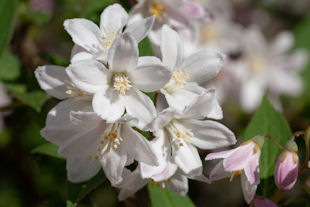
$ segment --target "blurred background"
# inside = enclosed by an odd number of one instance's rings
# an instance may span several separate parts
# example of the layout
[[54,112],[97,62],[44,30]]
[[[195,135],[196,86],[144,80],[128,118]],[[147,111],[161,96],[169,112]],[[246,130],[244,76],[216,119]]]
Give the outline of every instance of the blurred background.
[[[9,10],[4,0],[0,0],[0,14],[12,15],[12,22],[0,20],[0,37],[8,33],[8,45],[3,49],[0,58],[0,207],[40,207],[65,206],[68,196],[67,192],[68,184],[66,177],[65,160],[42,154],[38,147],[47,142],[40,136],[40,129],[44,127],[47,113],[58,101],[49,97],[40,89],[33,74],[37,66],[49,64],[67,66],[70,62],[70,55],[73,43],[70,37],[63,28],[63,20],[71,18],[87,18],[98,24],[102,9],[115,1],[109,0],[23,0],[15,1],[15,6]],[[303,130],[309,125],[310,115],[310,65],[307,61],[307,57],[310,52],[310,0],[235,0],[229,1],[201,0],[196,2],[204,5],[209,15],[207,22],[193,23],[190,37],[186,36],[187,30],[179,30],[182,35],[184,31],[185,44],[190,44],[184,49],[191,51],[203,47],[221,50],[227,55],[228,59],[222,74],[207,86],[211,85],[218,88],[218,96],[222,103],[225,118],[221,121],[241,139],[245,128],[257,106],[243,100],[241,92],[259,97],[259,93],[245,91],[250,87],[247,82],[256,72],[245,77],[233,75],[238,72],[242,73],[243,68],[253,66],[253,70],[266,70],[263,66],[268,63],[254,62],[248,63],[246,57],[259,50],[263,53],[270,53],[269,47],[278,35],[285,31],[291,39],[282,41],[292,41],[292,46],[269,56],[268,64],[280,69],[287,67],[295,69],[289,73],[294,77],[294,83],[282,73],[275,74],[282,82],[276,86],[268,83],[262,86],[276,108],[283,112],[293,131]],[[224,180],[210,184],[206,184],[194,181],[190,182],[189,196],[198,207],[246,206],[243,200],[239,177],[235,176],[232,182]],[[146,188],[138,192],[135,197],[122,202],[117,202],[117,189],[111,188],[107,180],[87,195],[78,206],[102,206],[106,207],[123,206],[150,206]],[[141,45],[139,54],[148,55],[152,54],[150,40],[145,40]],[[306,199],[300,198],[288,206],[310,206]],[[129,11],[136,1],[118,1]],[[303,192],[302,185],[296,185],[292,192]],[[207,151],[201,151],[201,158],[206,155]],[[205,166],[206,175],[209,170],[210,166]],[[268,72],[265,77],[274,75]],[[298,55],[291,57],[298,50]],[[152,45],[156,51],[156,46]]]

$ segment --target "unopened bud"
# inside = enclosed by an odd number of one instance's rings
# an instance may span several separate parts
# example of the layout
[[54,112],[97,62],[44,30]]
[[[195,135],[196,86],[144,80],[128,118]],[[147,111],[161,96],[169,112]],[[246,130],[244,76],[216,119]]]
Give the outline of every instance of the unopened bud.
[[299,160],[297,152],[297,147],[296,143],[295,146],[292,140],[287,143],[287,149],[282,152],[278,158],[275,169],[275,173],[274,179],[275,177],[275,182],[278,188],[284,190],[290,190],[295,184],[297,180],[298,174],[299,164]]

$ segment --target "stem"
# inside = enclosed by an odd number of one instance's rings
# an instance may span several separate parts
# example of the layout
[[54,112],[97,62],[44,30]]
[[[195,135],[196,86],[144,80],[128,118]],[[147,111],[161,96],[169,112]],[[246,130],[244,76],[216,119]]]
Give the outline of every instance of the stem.
[[309,146],[310,132],[310,128],[309,126],[306,130],[304,138],[305,142],[305,149],[306,151],[305,156],[305,160],[303,165],[301,169],[301,171],[304,169],[308,168],[309,158],[310,153],[309,150]]
[[281,189],[277,190],[277,191],[271,200],[275,203],[277,204],[281,199],[283,196],[285,192],[285,190],[279,190]]
[[294,132],[291,137],[293,140],[294,140],[301,136],[305,134],[305,131],[303,130],[295,132]]
[[293,202],[297,199],[303,197],[309,200],[309,199],[306,195],[302,194],[298,195],[297,195],[289,199],[285,202],[284,201],[283,206],[286,206]]
[[280,144],[272,137],[269,135],[265,135],[263,136],[271,141],[278,147],[282,150],[286,149]]

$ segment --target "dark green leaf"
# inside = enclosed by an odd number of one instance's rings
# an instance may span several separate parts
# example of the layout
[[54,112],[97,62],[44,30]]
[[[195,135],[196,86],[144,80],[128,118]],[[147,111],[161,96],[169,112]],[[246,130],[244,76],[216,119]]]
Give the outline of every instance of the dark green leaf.
[[[275,110],[268,100],[269,99],[265,96],[262,102],[260,107],[255,114],[247,127],[245,131],[244,138],[243,142],[252,138],[257,135],[269,135],[273,137],[276,141],[283,145],[290,139],[291,132],[287,122],[281,114]],[[261,182],[260,187],[262,190],[262,196],[267,196],[271,194],[274,189],[273,175],[274,173],[275,162],[281,151],[276,145],[269,140],[265,139],[265,141],[262,150],[260,164],[260,174]]]
[[0,57],[0,80],[14,80],[19,77],[20,73],[20,65],[19,61],[10,51],[6,50],[5,49]]
[[32,153],[37,154],[41,154],[46,155],[57,158],[61,159],[65,159],[64,158],[58,155],[58,147],[55,145],[51,143],[47,143],[40,145],[33,149],[32,152]]
[[83,199],[86,195],[99,186],[106,180],[106,178],[103,172],[101,170],[97,175],[90,180],[86,182],[80,183],[74,183],[68,182],[68,198],[71,203],[76,204]]
[[42,106],[48,98],[48,97],[44,92],[40,91],[31,91],[33,92],[25,93],[14,93],[13,91],[12,95],[17,99],[24,104],[29,106],[36,110],[38,112],[40,112]]
[[153,207],[193,207],[195,206],[188,196],[184,196],[178,195],[166,189],[161,188],[156,186],[156,185],[149,184],[148,187],[149,192],[151,200],[152,206]]
[[100,13],[108,6],[114,3],[114,0],[107,0],[101,1],[95,0],[91,0],[86,6],[82,13],[81,17],[87,18],[94,14],[97,16],[98,11]]
[[10,39],[10,36],[12,32],[12,28],[14,16],[14,13],[16,4],[16,0],[1,0],[0,3],[0,12],[1,16],[0,21],[0,56],[7,45]]
[[146,38],[144,39],[140,42],[138,46],[139,50],[139,55],[142,56],[152,56],[154,55],[152,47],[150,42],[148,38]]

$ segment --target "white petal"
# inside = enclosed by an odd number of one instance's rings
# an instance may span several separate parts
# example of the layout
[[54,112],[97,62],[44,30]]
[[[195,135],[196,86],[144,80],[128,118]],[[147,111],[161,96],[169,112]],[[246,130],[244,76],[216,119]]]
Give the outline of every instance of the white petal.
[[104,92],[99,92],[94,95],[92,104],[95,112],[99,115],[101,116],[101,118],[106,120],[109,122],[113,122],[120,118],[124,113],[125,111],[125,106],[123,101],[120,97],[120,96],[117,92],[110,88],[109,88]]
[[245,201],[249,204],[253,199],[256,193],[257,185],[253,184],[250,184],[247,179],[245,175],[244,174],[243,172],[241,175],[241,184],[244,197]]
[[47,116],[46,123],[46,127],[41,130],[41,134],[46,140],[50,141],[55,144],[60,145],[69,140],[73,135],[79,131],[79,127],[72,124],[70,116],[71,111],[91,111],[91,103],[89,100],[81,99],[69,99],[64,101],[60,102],[53,108],[49,112]]
[[138,48],[136,40],[128,34],[123,34],[116,40],[114,42],[109,50],[108,57],[108,61],[111,71],[116,72],[122,72],[129,71],[136,68],[136,67],[138,63]]
[[174,162],[180,167],[185,174],[189,174],[194,176],[199,175],[202,173],[202,163],[199,156],[198,152],[196,148],[190,144],[183,142],[183,146],[175,146],[173,145],[174,150],[172,155],[173,155]]
[[236,143],[236,139],[232,131],[231,131],[225,126],[215,121],[206,120],[202,121],[198,120],[192,120],[194,119],[190,120],[182,120],[181,123],[187,128],[191,130],[191,132],[195,135],[191,139],[194,145],[195,145],[199,148],[204,149],[216,149],[221,147],[225,147]]
[[135,38],[137,42],[139,42],[146,37],[149,32],[151,29],[155,20],[155,17],[153,16],[151,16],[144,19],[128,24],[125,30],[125,32],[131,33],[130,34],[131,36]]
[[204,90],[205,89],[199,86],[195,83],[194,82],[190,82],[183,88],[181,88],[177,89],[171,93],[170,93],[164,89],[161,90],[161,91],[165,96],[168,103],[171,107],[175,108],[180,111],[184,110],[184,108],[190,105],[198,96],[200,94],[204,91]]
[[176,165],[169,161],[171,156],[170,153],[166,150],[168,145],[170,145],[169,140],[164,137],[159,137],[157,138],[152,140],[150,143],[153,150],[155,152],[159,162],[159,165],[153,166],[148,165],[143,163],[140,163],[141,175],[143,178],[152,178],[155,182],[159,182],[164,181],[169,178],[175,173],[177,169]]
[[162,130],[164,126],[165,126],[179,113],[173,108],[167,108],[158,114],[156,118],[147,126],[151,131],[160,130]]
[[66,81],[68,81],[68,77],[67,77],[65,68],[60,66],[46,65],[47,66],[42,66],[37,68],[35,71],[35,75],[39,84],[42,89],[46,91],[49,95],[55,97],[59,99],[64,99],[68,97],[67,93],[66,95],[67,86],[65,82]]
[[187,69],[190,79],[191,82],[198,82],[196,83],[201,84],[205,83],[215,77],[219,73],[222,68],[225,56],[222,54],[218,52],[204,50],[199,52],[198,52],[186,58],[180,67],[180,68],[185,69]]
[[91,161],[90,157],[76,157],[70,158],[70,156],[67,160],[66,165],[68,179],[70,182],[77,183],[87,181],[98,173],[101,167],[100,163],[97,161]]
[[273,41],[271,45],[271,52],[275,55],[283,54],[284,53],[291,49],[294,43],[294,37],[292,33],[287,31],[286,32],[282,32],[277,35]]
[[183,45],[178,34],[176,32],[166,25],[164,25],[162,29],[161,43],[160,48],[161,46],[162,60],[165,66],[166,65],[172,70],[179,66],[182,63],[183,59],[183,54],[184,52]]
[[136,69],[130,71],[128,75],[129,75],[130,80],[141,90],[147,92],[152,92],[160,89],[170,80],[171,76],[171,72],[166,67],[161,64],[155,64],[151,62],[147,63],[148,62],[144,61],[144,64],[140,64]]
[[116,185],[123,181],[122,175],[127,160],[127,156],[122,151],[121,147],[120,147],[115,150],[112,150],[104,154],[104,155],[100,161],[103,167],[105,175],[108,178],[112,185]]
[[170,179],[172,180],[168,181],[165,183],[167,188],[168,189],[177,194],[184,196],[187,194],[188,190],[188,181],[187,177],[181,174],[181,173],[177,173]]
[[127,172],[127,175],[124,176],[123,180],[117,187],[121,188],[119,193],[118,198],[120,201],[124,200],[135,193],[148,183],[148,179],[142,179],[140,175],[139,167],[137,167],[137,169],[132,172],[126,169],[124,169],[124,173]]
[[124,140],[122,144],[122,146],[129,156],[133,157],[136,160],[151,165],[157,165],[158,163],[157,157],[155,155],[151,148],[149,143],[146,139],[146,138],[136,131],[134,131],[131,127],[126,124],[123,124],[121,130],[121,135]]
[[241,104],[243,109],[247,112],[251,112],[256,109],[259,105],[264,94],[265,90],[265,86],[263,85],[262,84],[261,80],[251,79],[253,80],[250,80],[242,86],[241,93]]
[[73,56],[71,58],[71,63],[77,62],[78,61],[85,60],[94,59],[94,57],[91,53],[87,52],[81,52],[77,53]]
[[91,93],[95,93],[102,90],[106,88],[109,80],[110,80],[110,72],[106,69],[104,65],[94,60],[82,60],[84,61],[80,61],[72,63],[67,69],[67,73],[72,82],[80,89],[86,92]]
[[150,98],[138,90],[137,90],[133,88],[123,96],[126,109],[126,112],[130,115],[138,119],[138,122],[137,127],[141,129],[145,127],[148,124],[155,118],[156,114],[156,110],[153,103]]
[[86,19],[77,19],[79,18],[75,19],[66,20],[65,19],[64,26],[66,30],[71,36],[74,43],[84,48],[88,51],[92,53],[96,53],[104,51],[102,47],[101,33],[97,25],[90,21]]
[[187,118],[202,119],[206,117],[216,119],[221,119],[223,116],[222,110],[216,98],[215,91],[214,89],[208,89],[210,90],[205,90],[191,102],[191,103],[185,110],[181,117],[183,118]]
[[102,13],[100,17],[100,29],[104,31],[108,36],[113,34],[114,33],[118,34],[116,33],[122,32],[122,28],[127,24],[128,19],[128,15],[126,11],[124,10],[120,4],[115,4],[108,6]]
[[81,132],[76,134],[76,135],[66,142],[61,146],[60,145],[59,152],[58,150],[59,155],[66,157],[75,157],[77,156],[82,157],[87,156],[91,156],[96,152],[98,143],[104,132],[105,128],[99,125],[99,126],[85,130],[87,129],[82,129],[79,131]]

